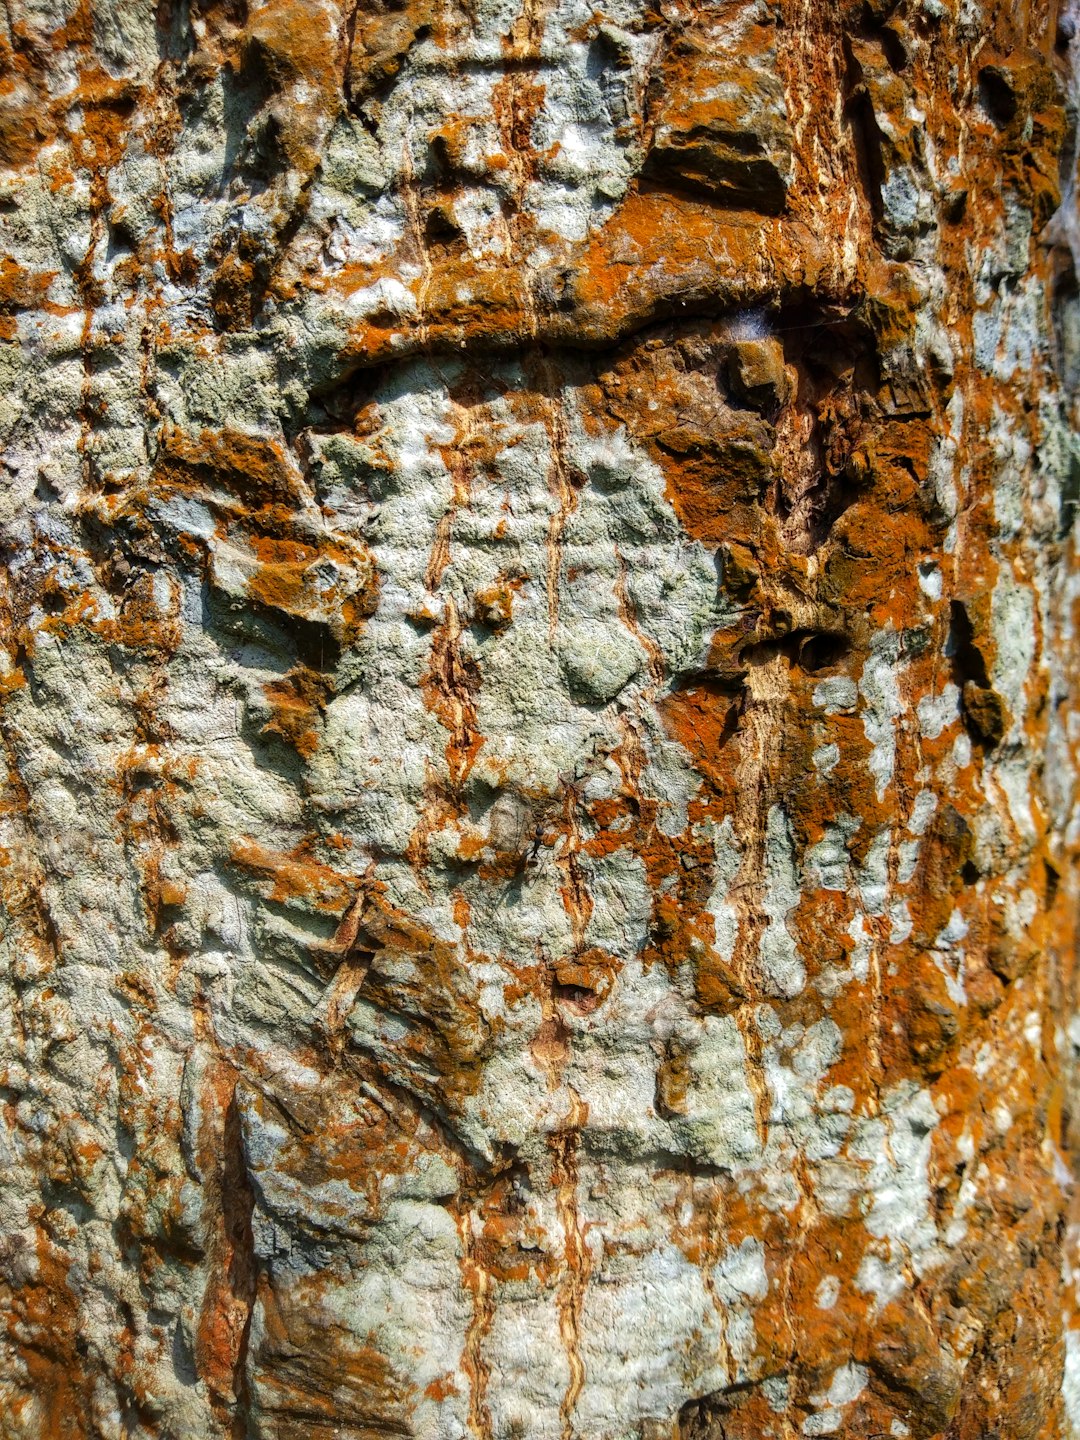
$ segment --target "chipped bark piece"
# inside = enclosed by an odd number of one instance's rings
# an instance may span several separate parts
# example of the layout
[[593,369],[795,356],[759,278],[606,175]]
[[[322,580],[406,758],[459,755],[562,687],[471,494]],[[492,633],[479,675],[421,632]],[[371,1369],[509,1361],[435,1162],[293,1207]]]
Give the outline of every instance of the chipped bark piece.
[[967,680],[962,691],[964,712],[976,734],[987,743],[993,745],[1001,741],[1008,724],[1007,708],[1001,696],[989,687],[979,686],[975,681]]
[[785,401],[789,388],[784,366],[783,348],[776,339],[737,341],[732,347],[727,364],[729,378],[737,393],[757,408],[774,409]]
[[766,7],[748,4],[706,8],[697,24],[690,27],[672,43],[653,85],[656,98],[651,146],[645,169],[660,182],[673,181],[700,189],[721,204],[773,214],[783,210],[789,181],[793,138],[788,124],[783,86],[776,69],[775,33],[769,24],[756,23]]
[[375,4],[365,6],[352,17],[352,30],[346,74],[347,93],[352,106],[359,107],[397,77],[411,48],[431,23],[436,9],[430,0],[404,5],[378,0]]

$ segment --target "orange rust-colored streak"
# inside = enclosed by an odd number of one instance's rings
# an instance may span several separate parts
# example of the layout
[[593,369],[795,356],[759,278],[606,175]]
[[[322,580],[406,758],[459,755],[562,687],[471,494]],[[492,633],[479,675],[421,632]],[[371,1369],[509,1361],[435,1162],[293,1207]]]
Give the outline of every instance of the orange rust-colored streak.
[[251,1229],[254,1199],[244,1162],[236,1097],[237,1076],[230,1066],[218,1063],[208,1073],[202,1104],[204,1119],[200,1137],[200,1164],[208,1178],[210,1212],[217,1220],[209,1240],[209,1276],[196,1328],[195,1355],[197,1370],[220,1407],[229,1407],[243,1397],[246,1381],[242,1372],[257,1278]]
[[438,523],[425,574],[425,585],[429,591],[436,591],[451,560],[451,540],[456,513],[468,503],[470,483],[467,453],[471,448],[469,433],[471,427],[466,426],[454,445],[441,447],[444,460],[451,474],[452,484],[451,500],[447,510]]
[[484,1344],[494,1317],[493,1279],[477,1252],[472,1233],[472,1213],[466,1209],[459,1218],[458,1226],[461,1250],[460,1265],[463,1283],[472,1298],[473,1312],[466,1334],[461,1364],[469,1385],[469,1405],[468,1422],[471,1432],[481,1440],[489,1440],[493,1433],[491,1413],[486,1400],[486,1391],[492,1368],[484,1353]]
[[462,651],[463,628],[453,598],[445,599],[445,618],[432,634],[431,660],[422,680],[425,703],[449,733],[446,749],[446,758],[451,784],[457,789],[466,779],[484,743],[484,738],[479,730],[474,698],[480,683],[479,671],[475,663]]
[[562,1127],[547,1138],[551,1160],[551,1182],[555,1193],[557,1212],[563,1236],[562,1272],[556,1297],[561,1340],[568,1362],[570,1377],[560,1407],[563,1440],[570,1440],[574,1433],[574,1411],[585,1382],[585,1367],[580,1353],[582,1305],[591,1266],[591,1260],[579,1211],[578,1188],[578,1153],[580,1131],[588,1117],[588,1107],[571,1087],[569,1091],[570,1110]]

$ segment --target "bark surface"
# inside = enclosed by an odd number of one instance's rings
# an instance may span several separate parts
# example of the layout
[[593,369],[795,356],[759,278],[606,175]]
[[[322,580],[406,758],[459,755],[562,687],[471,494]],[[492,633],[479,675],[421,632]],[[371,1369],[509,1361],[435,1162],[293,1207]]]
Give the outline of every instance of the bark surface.
[[1080,1334],[1070,1317],[1080,1229],[1070,1219],[1080,1041],[1073,968],[1080,827],[1078,752],[1080,233],[1075,203],[1077,14],[1029,0],[158,0],[6,0],[0,32],[0,538],[6,563],[1,615],[0,1390],[1,1440],[796,1440],[799,1436],[1043,1440],[1080,1434]]

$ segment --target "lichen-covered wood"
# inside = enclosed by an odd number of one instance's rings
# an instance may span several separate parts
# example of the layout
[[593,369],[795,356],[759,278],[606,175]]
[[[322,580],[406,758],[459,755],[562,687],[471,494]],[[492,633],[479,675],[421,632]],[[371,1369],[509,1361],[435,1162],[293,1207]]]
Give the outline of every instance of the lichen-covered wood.
[[1080,1226],[1069,1221],[1080,1069],[1074,962],[1078,891],[1080,234],[1075,201],[1080,9],[1031,0],[7,0],[0,18],[0,491],[3,972],[0,1029],[0,1440],[795,1440],[804,1436],[1048,1440],[1080,1435],[1080,1331],[1071,1318]]

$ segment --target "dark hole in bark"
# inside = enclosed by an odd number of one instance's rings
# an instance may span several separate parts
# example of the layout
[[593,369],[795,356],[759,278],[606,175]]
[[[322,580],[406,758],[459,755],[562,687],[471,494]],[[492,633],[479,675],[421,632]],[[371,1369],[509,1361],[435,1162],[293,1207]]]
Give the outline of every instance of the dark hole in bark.
[[978,80],[978,90],[980,106],[994,125],[1000,129],[1006,128],[1016,116],[1018,104],[1017,97],[1006,75],[998,66],[988,66],[980,72]]

